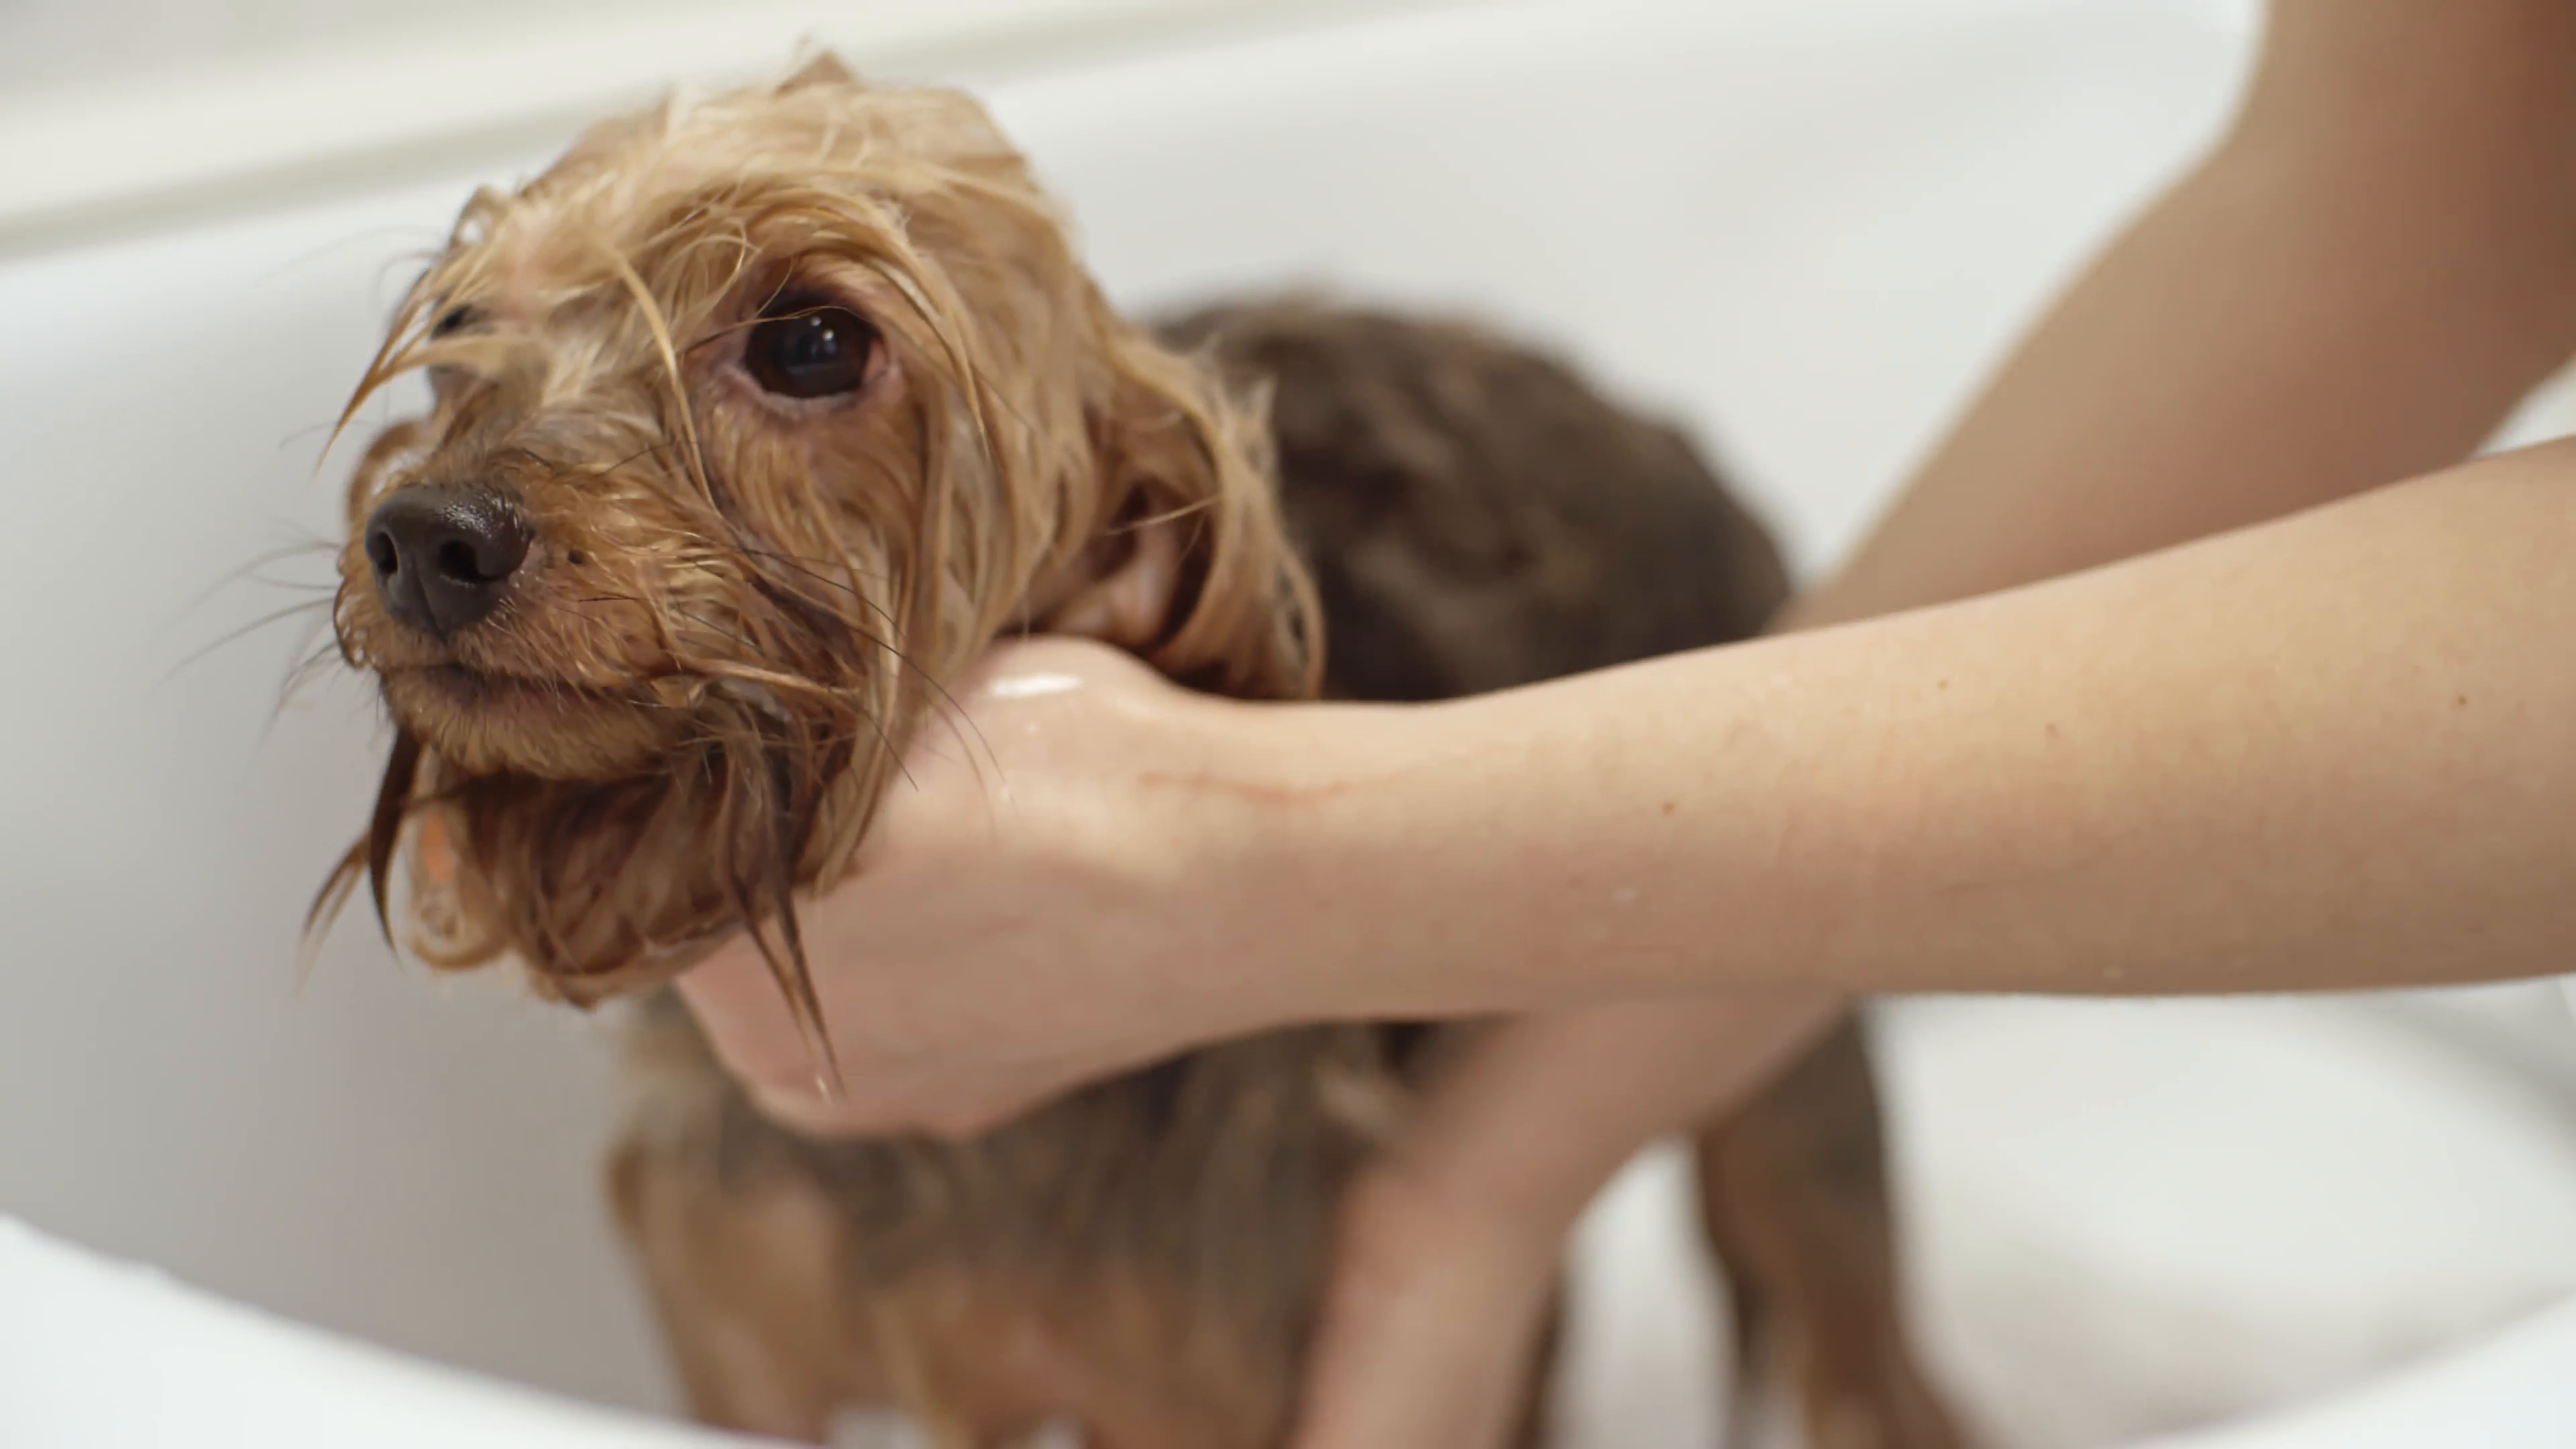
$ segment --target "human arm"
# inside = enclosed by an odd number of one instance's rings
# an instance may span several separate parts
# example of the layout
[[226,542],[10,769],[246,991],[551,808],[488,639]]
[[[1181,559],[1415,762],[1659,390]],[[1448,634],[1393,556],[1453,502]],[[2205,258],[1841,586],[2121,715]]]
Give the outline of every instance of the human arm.
[[1537,1335],[1558,1280],[1568,1233],[1600,1188],[1639,1148],[1680,1124],[1714,1114],[1746,1097],[1800,1053],[1844,1008],[1831,993],[1737,993],[1708,1003],[1655,1000],[1518,1016],[1478,1029],[1454,1066],[1436,1075],[1415,1120],[1356,1178],[1341,1207],[1336,1256],[1294,1443],[1298,1446],[1498,1446],[1507,1442]]
[[[2567,7],[2517,1],[2466,7],[2295,0],[2275,7],[2253,88],[2227,137],[2116,240],[2029,335],[1842,571],[1796,603],[1783,624],[1811,628],[2011,587],[2256,521],[2447,463],[2468,451],[2575,344],[2565,299],[2576,275],[2565,208],[2576,114]],[[1773,995],[1619,1004],[1517,1018],[1484,1034],[1487,1069],[1444,1079],[1401,1153],[1365,1180],[1347,1217],[1336,1302],[1310,1384],[1305,1449],[1494,1442],[1539,1304],[1527,1287],[1553,1272],[1572,1215],[1631,1153],[1660,1135],[1741,1107],[1832,1004]],[[1495,1193],[1486,1185],[1500,1172],[1549,1183],[1544,1192]],[[1519,1304],[1522,1321],[1498,1318],[1496,1302]],[[1747,1033],[1772,1049],[1740,1059]]]
[[[2546,148],[2576,131],[2496,81],[2492,69],[2475,84],[2505,93],[2485,138],[2423,130],[2410,147],[2359,143],[2306,180],[2287,174],[2331,107],[2252,106],[2236,134],[2113,248],[2007,367],[1845,573],[1801,604],[1796,621],[1816,624],[2003,587],[2261,518],[2437,464],[2467,448],[2565,349],[2563,219],[2547,206],[2560,160]],[[1653,1026],[1666,1029],[1683,1061],[1767,1020],[1754,1004],[1718,1000],[1600,1007],[1588,1015],[1535,1017],[1487,1038],[1495,1069],[1458,1078],[1376,1188],[1355,1195],[1345,1279],[1360,1286],[1320,1346],[1315,1443],[1452,1442],[1410,1429],[1473,1419],[1493,1402],[1494,1364],[1513,1368],[1565,1221],[1629,1148],[1759,1082],[1758,1062],[1725,1079],[1658,1076]],[[2355,103],[2392,122],[2470,110],[2386,85]],[[1008,1104],[970,1061],[965,1113],[960,1126]],[[2477,146],[2507,157],[2500,172],[2447,164],[2439,153]],[[1526,1174],[1519,1189],[1497,1190],[1479,1142]],[[1069,1065],[1020,1062],[1027,1084],[1055,1080]],[[2424,57],[2444,54],[2383,32],[2381,44]],[[1752,1039],[1794,1042],[1795,1015]],[[802,1063],[798,1043],[777,1039],[770,1060]],[[2564,48],[2523,39],[2525,57],[2545,60]],[[1584,1069],[1587,1056],[1617,1063],[1633,1076]],[[2373,22],[2356,6],[2341,9],[2357,34]],[[949,1091],[933,1078],[917,1083],[927,1102]],[[2333,182],[2350,189],[2326,198],[2302,190]],[[2266,73],[2284,73],[2278,37]]]
[[1792,608],[1793,625],[1840,623],[2026,584],[2257,522],[2456,463],[2492,432],[2511,407],[2576,349],[2576,9],[2551,0],[2484,0],[2430,7],[2404,0],[2286,0],[2273,6],[2257,68],[2226,136],[2077,276],[1984,387],[1849,560]]
[[[927,1124],[967,1131],[1065,1085],[1197,1042],[1313,1017],[1439,1015],[1631,998],[1637,1023],[1688,992],[1789,982],[1806,961],[1842,990],[2295,990],[2554,973],[2576,956],[2576,740],[2575,444],[2507,456],[2181,550],[1955,606],[1663,661],[1508,697],[1407,711],[1267,710],[1175,696],[1100,648],[1055,640],[1010,651],[999,667],[1081,678],[1075,692],[969,700],[1004,777],[1030,784],[1002,803],[935,769],[891,810],[947,802],[937,818],[893,819],[907,846],[833,896],[807,928],[852,1094],[834,1105],[774,1065],[805,1060],[764,979],[702,970],[683,983],[770,1110],[824,1131]],[[1343,1365],[1361,1387],[1318,1397],[1319,1443],[1476,1442],[1523,1347],[1570,1207],[1696,1081],[1659,1075],[1669,1051],[1601,1007],[1552,1019],[1612,1032],[1549,1050],[1550,1018],[1531,1022],[1537,1058],[1434,1103],[1426,1134],[1399,1144],[1391,1188],[1360,1187],[1317,1371]],[[1639,1094],[1598,1115],[1527,1115],[1600,1054],[1634,1068]],[[1043,751],[1092,710],[1118,714],[1119,769],[1050,770]],[[1370,1394],[1372,1337],[1455,1399]],[[1436,1245],[1449,1271],[1427,1273],[1399,1256],[1406,1243]],[[1101,839],[1101,824],[1143,819],[1155,828]],[[1502,1131],[1532,1146],[1516,1166]]]
[[1668,658],[1482,698],[1422,706],[1265,707],[1173,693],[1095,648],[1057,640],[1011,652],[998,667],[1077,674],[1081,690],[975,701],[989,760],[925,760],[887,809],[889,850],[814,909],[805,931],[851,1090],[837,1106],[815,1102],[793,1029],[760,973],[715,961],[685,982],[724,1051],[775,1109],[818,1125],[979,1124],[1034,1097],[1201,1042],[1305,1020],[1443,1018],[1728,990],[2186,992],[2353,987],[2545,975],[2576,959],[2576,901],[2562,879],[2576,846],[2576,693],[2575,444],[2482,461],[2271,524],[2065,579],[1885,619]]
[[1851,991],[2214,992],[2373,986],[2544,975],[2576,958],[2576,898],[2561,888],[2576,842],[2576,662],[2564,642],[2576,625],[2576,445],[2560,444],[2484,461],[2268,525],[2063,580],[1887,619],[1651,662],[1502,695],[1406,710],[1269,711],[1225,722],[1259,741],[1236,771],[1183,782],[1241,842],[1211,892],[1255,942],[1226,973],[1259,980],[1252,1024],[1317,1016],[1434,1017],[1733,988],[1831,984]]

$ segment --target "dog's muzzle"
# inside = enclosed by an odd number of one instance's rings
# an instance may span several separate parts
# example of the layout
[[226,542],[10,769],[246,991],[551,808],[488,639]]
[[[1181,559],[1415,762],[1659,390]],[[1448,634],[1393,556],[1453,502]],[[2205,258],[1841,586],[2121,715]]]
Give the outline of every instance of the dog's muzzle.
[[486,488],[421,485],[400,489],[376,509],[366,527],[364,545],[384,607],[395,620],[443,640],[487,616],[498,602],[509,579],[525,561],[531,542],[529,531],[505,496]]

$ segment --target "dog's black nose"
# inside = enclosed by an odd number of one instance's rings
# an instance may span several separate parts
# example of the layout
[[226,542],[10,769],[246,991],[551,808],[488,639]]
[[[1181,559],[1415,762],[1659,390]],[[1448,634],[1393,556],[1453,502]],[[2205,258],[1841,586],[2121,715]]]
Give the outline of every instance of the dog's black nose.
[[488,489],[469,487],[414,486],[401,489],[380,505],[368,522],[363,541],[382,600],[394,619],[443,638],[485,617],[498,602],[506,582],[524,561],[530,544],[528,531],[507,499]]

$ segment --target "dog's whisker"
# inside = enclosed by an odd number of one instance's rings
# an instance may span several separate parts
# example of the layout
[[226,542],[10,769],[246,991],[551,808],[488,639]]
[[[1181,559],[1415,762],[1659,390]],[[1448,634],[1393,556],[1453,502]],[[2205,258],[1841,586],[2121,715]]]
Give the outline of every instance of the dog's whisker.
[[[281,676],[277,695],[263,723],[257,743],[260,748],[266,747],[288,706],[302,687],[318,676],[318,672],[338,652],[335,644],[310,649],[306,656],[290,666]],[[319,621],[305,636],[307,643],[328,619]]]
[[261,629],[310,611],[327,611],[329,599],[317,599],[297,603],[258,617],[224,633],[214,640],[194,651],[170,667],[160,678],[156,687],[166,686],[178,676],[215,651],[245,638]]
[[[840,589],[870,613],[874,614],[890,629],[897,626],[891,613],[867,595],[863,589],[842,581],[830,578],[813,565],[825,562],[820,560],[808,561],[763,550],[741,550],[746,556],[765,559],[785,565],[801,575],[827,587]],[[885,577],[881,572],[875,577]]]
[[238,581],[280,591],[318,595],[336,594],[340,586],[335,582],[283,579],[264,574],[247,574]]
[[292,665],[282,674],[278,700],[272,712],[272,720],[292,699],[295,694],[318,678],[326,667],[334,661],[339,651],[335,642],[321,645],[308,652],[305,657]]
[[[293,558],[319,553],[337,554],[337,546],[321,540],[301,540],[259,553],[223,575],[191,596],[172,622],[192,616],[225,588],[256,575],[258,570]],[[321,587],[337,587],[335,582]]]
[[[844,561],[825,557],[790,554],[779,550],[746,546],[733,550],[744,556],[769,559],[792,565],[810,573],[820,582],[855,593],[860,592],[849,585],[819,573],[823,567],[843,567]],[[851,569],[852,573],[863,578],[879,582],[889,581],[892,577],[890,569]]]

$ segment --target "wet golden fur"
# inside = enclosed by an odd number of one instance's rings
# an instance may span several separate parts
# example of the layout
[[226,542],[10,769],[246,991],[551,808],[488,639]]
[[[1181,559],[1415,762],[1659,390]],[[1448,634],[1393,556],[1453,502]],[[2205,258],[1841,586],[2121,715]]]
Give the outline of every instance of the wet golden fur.
[[[1786,587],[1773,547],[1673,432],[1621,414],[1556,366],[1467,329],[1290,306],[1183,319],[1157,339],[1107,306],[1023,161],[964,96],[860,86],[826,59],[777,88],[688,96],[601,126],[519,191],[479,193],[401,310],[342,420],[400,374],[429,370],[433,408],[377,436],[353,476],[336,623],[345,658],[379,678],[396,734],[373,822],[315,903],[324,920],[362,884],[419,955],[452,968],[514,958],[546,994],[581,1004],[641,995],[635,1104],[609,1183],[696,1413],[729,1426],[813,1440],[844,1402],[898,1402],[963,1449],[1071,1416],[1105,1449],[1272,1449],[1287,1431],[1344,1182],[1400,1123],[1439,1032],[1345,1025],[1222,1044],[1089,1089],[970,1142],[806,1140],[759,1116],[660,984],[733,931],[752,930],[811,1028],[794,899],[845,874],[904,745],[933,719],[940,686],[1005,629],[1051,627],[1109,638],[1190,685],[1254,697],[1437,698],[1747,635]],[[1764,1361],[1797,1378],[1812,1412],[1889,1449],[1946,1449],[1957,1441],[1900,1340],[1874,1086],[1849,1024],[1789,1083],[1704,1140],[1707,1212]],[[361,538],[379,505],[410,487],[493,489],[526,525],[530,550],[487,617],[445,635],[404,625],[377,593]],[[782,308],[840,306],[874,323],[883,343],[850,396],[794,401],[756,386],[741,355],[753,322]]]
[[[1106,306],[1022,160],[967,97],[935,90],[855,90],[827,63],[779,91],[685,97],[590,132],[561,162],[514,195],[485,190],[468,204],[447,250],[411,292],[348,412],[400,373],[426,368],[439,387],[433,415],[378,437],[353,482],[336,630],[351,664],[378,671],[401,734],[374,838],[350,864],[387,862],[401,821],[428,808],[448,817],[460,866],[451,881],[412,880],[422,954],[461,967],[513,954],[552,992],[583,1002],[650,984],[747,920],[791,933],[790,892],[840,875],[937,686],[1059,582],[1090,566],[1113,526],[1186,518],[1194,546],[1186,600],[1147,657],[1176,678],[1229,692],[1287,697],[1311,691],[1310,593],[1280,531],[1259,427],[1238,401]],[[446,645],[392,624],[370,588],[358,538],[371,508],[393,489],[452,478],[499,485],[520,500],[544,551],[497,618]],[[733,355],[764,303],[790,293],[830,296],[875,321],[891,354],[880,376],[847,405],[792,404],[758,393]],[[460,664],[511,690],[510,712],[455,708],[424,676]],[[701,869],[634,868],[705,857]]]

